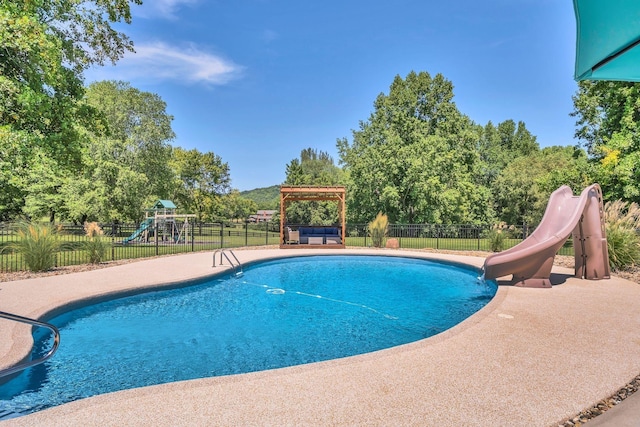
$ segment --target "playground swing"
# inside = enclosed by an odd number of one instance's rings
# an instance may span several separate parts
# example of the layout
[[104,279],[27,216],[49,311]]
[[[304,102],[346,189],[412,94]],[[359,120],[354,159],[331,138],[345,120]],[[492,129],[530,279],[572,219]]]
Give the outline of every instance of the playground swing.
[[[185,243],[188,241],[189,227],[189,218],[196,216],[194,215],[188,215],[173,214],[169,215],[155,215],[155,220],[158,224],[157,231],[158,229],[159,239],[161,236],[161,241],[173,241],[173,243]],[[184,217],[184,220],[180,223],[176,219]]]

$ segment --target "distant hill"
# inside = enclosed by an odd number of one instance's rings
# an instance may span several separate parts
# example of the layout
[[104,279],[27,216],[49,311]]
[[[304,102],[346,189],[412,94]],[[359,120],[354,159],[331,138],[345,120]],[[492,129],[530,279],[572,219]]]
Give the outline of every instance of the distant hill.
[[240,196],[246,199],[255,201],[258,206],[258,209],[276,209],[279,202],[280,192],[280,185],[276,185],[268,187],[260,188],[251,190],[245,191],[240,192]]

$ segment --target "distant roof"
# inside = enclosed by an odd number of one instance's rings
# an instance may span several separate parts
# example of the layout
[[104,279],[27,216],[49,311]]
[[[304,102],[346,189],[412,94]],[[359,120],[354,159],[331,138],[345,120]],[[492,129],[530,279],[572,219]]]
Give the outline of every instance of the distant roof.
[[155,209],[159,208],[172,209],[177,209],[176,205],[170,200],[159,200],[154,204],[153,208]]

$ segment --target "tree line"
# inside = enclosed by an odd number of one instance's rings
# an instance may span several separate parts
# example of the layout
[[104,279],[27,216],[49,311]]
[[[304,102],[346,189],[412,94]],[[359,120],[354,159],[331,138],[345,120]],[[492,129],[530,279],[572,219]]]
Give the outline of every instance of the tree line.
[[[472,224],[500,223],[536,225],[540,220],[551,192],[563,185],[569,185],[576,194],[593,182],[601,183],[606,201],[620,199],[626,202],[640,202],[639,139],[640,98],[637,83],[580,82],[574,101],[572,116],[577,117],[576,145],[541,147],[523,121],[506,120],[500,123],[477,124],[459,110],[454,102],[453,84],[440,74],[432,76],[427,72],[411,72],[404,78],[396,76],[387,93],[382,93],[374,100],[374,109],[369,118],[360,122],[351,139],[341,138],[337,142],[339,169],[325,152],[309,157],[309,148],[287,166],[287,184],[341,184],[347,187],[347,214],[349,222],[364,223],[371,221],[379,211],[386,214],[392,223]],[[313,221],[312,216],[291,212],[300,222]]]
[[[79,3],[73,0],[19,2],[0,0],[0,222],[21,217],[79,222],[140,221],[145,209],[158,199],[173,199],[184,213],[195,213],[200,221],[248,217],[258,206],[231,189],[229,165],[214,153],[171,146],[175,137],[165,102],[156,94],[140,91],[124,81],[103,81],[84,86],[83,73],[90,66],[116,62],[134,46],[126,35],[113,29],[113,23],[131,23],[130,6],[141,0],[104,0]],[[286,185],[345,185],[347,189],[347,216],[349,222],[366,223],[383,211],[393,223],[482,224],[499,222],[536,224],[540,220],[550,193],[564,183],[578,192],[594,181],[601,184],[606,199],[640,203],[640,96],[638,84],[621,82],[581,82],[573,99],[577,141],[572,145],[541,148],[523,121],[478,124],[458,109],[454,101],[453,83],[442,76],[423,71],[395,77],[386,93],[380,93],[373,102],[373,112],[354,129],[350,138],[337,139],[338,163],[326,153],[308,147],[286,165]],[[338,215],[332,203],[304,203],[291,206],[287,217],[296,223],[334,223]]]

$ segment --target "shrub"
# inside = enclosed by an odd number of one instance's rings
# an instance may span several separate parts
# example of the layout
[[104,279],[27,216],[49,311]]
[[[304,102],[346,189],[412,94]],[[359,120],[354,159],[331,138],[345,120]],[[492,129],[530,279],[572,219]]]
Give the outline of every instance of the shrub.
[[636,265],[640,260],[640,239],[636,231],[640,226],[640,207],[635,203],[628,204],[620,200],[606,203],[604,209],[604,216],[610,265],[613,270],[621,270]]
[[504,250],[504,242],[506,238],[504,234],[500,230],[496,230],[492,229],[488,234],[489,248],[491,252],[500,252]]
[[24,222],[20,222],[16,224],[16,232],[17,240],[8,244],[8,248],[16,251],[21,254],[28,269],[35,272],[49,270],[55,266],[55,259],[56,253],[61,249],[61,242],[57,230],[48,224]]
[[489,243],[489,247],[490,251],[495,252],[500,252],[504,250],[506,241],[511,235],[516,228],[513,226],[507,226],[505,222],[501,222],[492,226],[487,235]]
[[88,239],[83,242],[83,249],[87,252],[89,263],[96,264],[103,261],[107,250],[107,243],[102,239],[103,231],[95,221],[90,223],[85,223],[84,227],[86,235]]
[[379,248],[384,246],[385,240],[388,230],[388,217],[380,212],[373,221],[368,224],[368,229],[369,235],[372,240],[372,245]]

